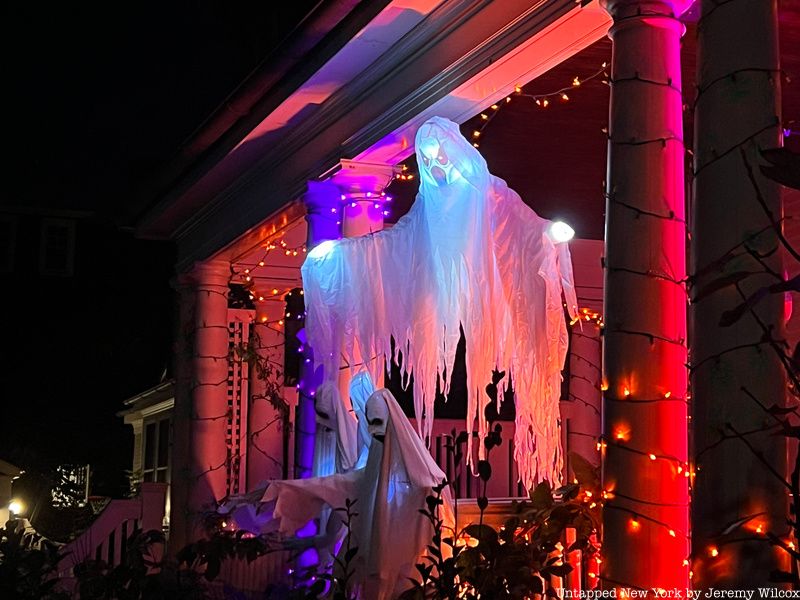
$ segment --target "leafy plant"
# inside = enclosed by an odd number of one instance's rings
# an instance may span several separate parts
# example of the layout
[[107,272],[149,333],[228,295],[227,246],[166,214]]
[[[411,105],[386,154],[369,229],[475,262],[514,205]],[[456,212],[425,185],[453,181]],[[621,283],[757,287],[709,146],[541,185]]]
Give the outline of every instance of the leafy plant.
[[70,598],[67,593],[58,589],[59,580],[57,576],[58,563],[64,558],[57,546],[35,533],[27,532],[22,521],[13,519],[8,521],[0,531],[0,598],[27,600],[60,600]]
[[[505,373],[495,373],[486,391],[492,401],[486,408],[485,414],[490,426],[488,434],[483,441],[488,460],[478,461],[477,468],[482,488],[477,501],[480,512],[479,522],[467,525],[457,536],[448,533],[439,514],[445,482],[433,489],[434,495],[426,497],[426,508],[419,510],[432,524],[434,532],[423,561],[416,566],[422,580],[414,581],[411,588],[401,596],[401,600],[447,600],[462,599],[520,600],[537,593],[557,597],[549,582],[552,577],[566,577],[573,568],[563,559],[569,552],[580,551],[588,558],[598,551],[592,539],[599,526],[599,508],[591,499],[599,492],[599,478],[595,467],[577,455],[571,454],[573,468],[578,482],[553,490],[548,482],[543,482],[530,492],[528,500],[511,504],[512,514],[498,530],[484,522],[484,513],[489,503],[486,492],[491,473],[488,456],[492,449],[502,444],[502,426],[493,423],[499,418],[496,409],[497,387]],[[464,440],[459,437],[455,444],[446,446],[449,453],[453,451],[456,465],[460,459],[460,446]],[[575,541],[565,550],[562,546],[568,527],[576,531]]]
[[81,600],[147,600],[154,599],[201,600],[209,597],[207,588],[198,572],[193,569],[182,568],[175,561],[157,558],[161,553],[159,549],[166,542],[161,531],[149,531],[135,530],[126,542],[126,550],[125,559],[120,565],[113,567],[103,561],[89,560],[75,566],[73,571],[78,583],[78,590]]

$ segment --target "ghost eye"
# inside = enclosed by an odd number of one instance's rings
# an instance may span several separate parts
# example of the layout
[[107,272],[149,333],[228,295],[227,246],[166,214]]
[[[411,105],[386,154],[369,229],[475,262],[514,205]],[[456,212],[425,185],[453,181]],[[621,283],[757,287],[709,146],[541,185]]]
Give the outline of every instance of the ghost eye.
[[315,411],[317,414],[318,415],[324,419],[330,419],[330,417],[327,413],[320,410],[315,410]]
[[369,423],[370,425],[379,426],[383,424],[383,420],[379,418],[375,418],[371,420],[369,420]]
[[450,161],[444,149],[441,149],[437,159],[440,164],[445,164]]

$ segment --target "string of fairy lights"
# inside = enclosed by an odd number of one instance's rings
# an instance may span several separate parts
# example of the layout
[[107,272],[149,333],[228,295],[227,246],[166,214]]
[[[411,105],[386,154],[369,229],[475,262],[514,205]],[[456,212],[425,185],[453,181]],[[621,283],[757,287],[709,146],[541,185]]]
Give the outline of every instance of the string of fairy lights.
[[488,125],[492,122],[501,111],[502,107],[512,102],[513,99],[529,99],[539,108],[546,109],[554,102],[566,103],[570,100],[569,92],[577,89],[588,82],[602,77],[602,83],[608,84],[609,78],[607,71],[608,63],[604,61],[599,69],[586,77],[575,76],[569,84],[551,92],[536,94],[525,92],[520,85],[515,86],[514,93],[508,96],[502,101],[492,104],[487,111],[481,112],[479,125],[472,132],[472,145],[476,148],[480,148],[480,142]]

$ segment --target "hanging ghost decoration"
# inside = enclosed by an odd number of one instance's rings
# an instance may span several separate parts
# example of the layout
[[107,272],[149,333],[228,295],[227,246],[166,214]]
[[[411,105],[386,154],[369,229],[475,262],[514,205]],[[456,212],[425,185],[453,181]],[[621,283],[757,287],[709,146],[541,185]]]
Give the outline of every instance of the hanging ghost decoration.
[[[571,317],[577,310],[569,249],[565,243],[556,243],[549,233],[551,222],[536,215],[504,181],[490,174],[484,159],[450,120],[434,117],[418,128],[415,145],[421,185],[413,207],[393,227],[367,236],[325,242],[311,250],[302,268],[307,310],[306,333],[327,378],[338,374],[341,353],[352,365],[358,356],[382,356],[395,361],[402,352],[402,371],[413,375],[415,412],[421,438],[430,439],[437,380],[446,396],[451,385],[446,375],[451,372],[462,327],[466,339],[467,403],[467,430],[471,434],[477,417],[479,435],[485,435],[484,388],[495,369],[510,371],[516,404],[515,456],[522,482],[528,487],[543,479],[559,482],[562,463],[559,430],[559,403],[561,375],[568,343],[562,300],[563,292]],[[479,458],[485,451],[480,443]]]

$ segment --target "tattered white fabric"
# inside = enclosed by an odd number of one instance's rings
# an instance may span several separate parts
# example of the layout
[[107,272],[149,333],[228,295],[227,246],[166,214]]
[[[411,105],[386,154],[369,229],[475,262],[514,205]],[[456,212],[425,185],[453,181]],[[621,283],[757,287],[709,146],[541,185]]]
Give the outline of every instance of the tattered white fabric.
[[[274,516],[281,532],[291,534],[327,509],[344,507],[347,499],[358,501],[353,509],[359,514],[353,520],[351,545],[359,548],[355,560],[354,591],[361,600],[389,600],[409,587],[408,577],[417,577],[415,565],[425,552],[433,533],[430,522],[418,511],[426,507],[426,497],[446,478],[388,390],[378,390],[367,400],[366,411],[373,437],[365,467],[347,473],[315,478],[274,482],[263,497],[265,502],[275,501]],[[454,526],[453,507],[449,489],[445,487],[440,514],[449,533]]]
[[368,399],[375,391],[375,387],[371,376],[367,371],[361,370],[351,380],[349,387],[349,393],[353,410],[357,418],[358,424],[358,455],[357,468],[365,467],[371,439],[365,415],[366,403]]
[[[563,290],[571,314],[576,304],[568,246],[554,243],[547,233],[551,222],[536,215],[504,181],[491,175],[482,156],[460,133],[456,124],[441,118],[432,118],[421,126],[416,137],[416,154],[420,172],[420,189],[412,209],[391,228],[368,236],[329,242],[311,251],[302,269],[307,307],[306,332],[318,360],[324,364],[326,377],[338,375],[341,350],[352,365],[358,356],[383,355],[387,361],[403,352],[402,371],[414,375],[414,401],[420,436],[430,440],[437,376],[441,377],[443,392],[447,394],[461,326],[465,332],[468,400],[467,429],[471,433],[475,417],[480,435],[487,433],[483,407],[488,399],[483,391],[495,368],[512,373],[516,402],[515,455],[522,481],[528,486],[539,480],[559,481],[562,463],[558,419],[561,372],[568,346],[561,299]],[[391,350],[391,337],[396,341],[394,357]]]

